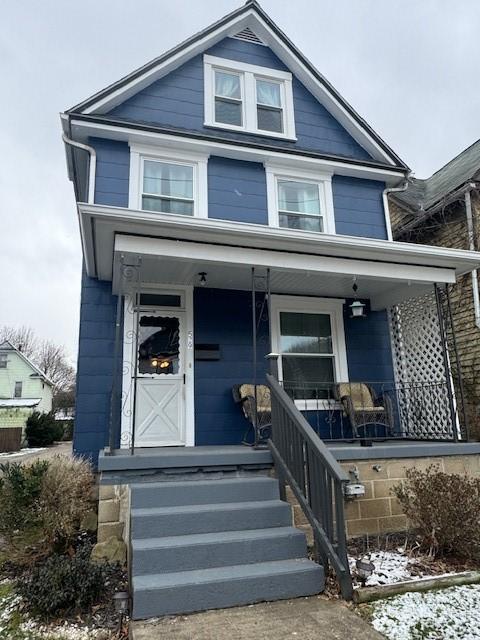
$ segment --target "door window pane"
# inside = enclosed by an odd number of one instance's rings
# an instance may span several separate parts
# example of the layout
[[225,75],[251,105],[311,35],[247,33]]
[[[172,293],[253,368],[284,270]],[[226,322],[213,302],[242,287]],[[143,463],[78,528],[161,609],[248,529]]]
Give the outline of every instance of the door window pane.
[[174,213],[186,215],[193,215],[193,166],[188,166],[144,159],[142,209],[168,213]]
[[166,375],[179,373],[180,362],[179,337],[179,318],[173,317],[163,317],[142,315],[139,320],[138,351],[138,374]]
[[309,353],[328,354],[332,353],[332,341],[330,315],[326,314],[286,312],[280,312],[280,348],[282,353]]
[[242,126],[242,105],[241,84],[239,75],[220,71],[215,71],[215,121],[219,123]]

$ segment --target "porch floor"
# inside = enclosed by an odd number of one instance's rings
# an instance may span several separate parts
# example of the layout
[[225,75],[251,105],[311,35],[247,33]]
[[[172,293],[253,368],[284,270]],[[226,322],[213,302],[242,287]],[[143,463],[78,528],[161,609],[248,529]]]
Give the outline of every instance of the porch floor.
[[480,442],[445,442],[423,441],[404,441],[381,441],[373,442],[371,446],[361,446],[360,442],[352,443],[326,443],[329,449],[336,459],[340,461],[355,460],[388,459],[445,456],[480,454]]
[[132,454],[130,449],[118,449],[108,456],[104,451],[100,452],[98,467],[100,472],[156,469],[174,469],[198,467],[203,468],[238,466],[266,466],[274,464],[269,449],[255,449],[242,445],[225,445],[223,446],[172,447],[136,448]]

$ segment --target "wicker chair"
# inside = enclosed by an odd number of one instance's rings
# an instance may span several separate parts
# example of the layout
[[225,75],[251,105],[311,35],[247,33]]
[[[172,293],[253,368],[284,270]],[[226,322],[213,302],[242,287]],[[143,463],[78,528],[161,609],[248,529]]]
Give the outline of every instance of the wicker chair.
[[355,437],[360,437],[358,430],[361,426],[365,428],[364,432],[361,437],[368,437],[367,431],[367,426],[384,426],[387,435],[392,435],[394,430],[393,411],[392,399],[385,393],[378,399],[375,392],[371,386],[364,383],[339,383],[336,388],[337,399],[343,404],[344,411],[348,417]]
[[[241,405],[245,418],[251,423],[244,435],[243,442],[246,444],[258,444],[264,442],[270,437],[271,431],[271,400],[269,387],[265,385],[256,385],[257,395],[257,434],[255,434],[255,389],[253,384],[244,383],[233,386],[232,390],[233,398],[236,403]],[[253,432],[253,442],[249,442],[250,432]]]

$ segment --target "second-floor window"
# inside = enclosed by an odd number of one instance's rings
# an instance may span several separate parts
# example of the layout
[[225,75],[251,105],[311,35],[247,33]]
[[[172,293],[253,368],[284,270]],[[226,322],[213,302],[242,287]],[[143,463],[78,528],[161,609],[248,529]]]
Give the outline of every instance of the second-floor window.
[[269,223],[272,226],[308,232],[325,233],[335,233],[335,227],[331,176],[307,170],[296,170],[288,171],[283,167],[265,163],[267,184]]
[[287,72],[205,55],[204,59],[205,95],[205,125],[257,134],[291,139],[295,139],[292,82],[292,75]]
[[22,396],[22,386],[23,386],[21,381],[17,381],[16,383],[15,381],[14,393],[14,397],[17,398],[21,398]]
[[6,369],[7,367],[7,361],[8,363],[7,354],[5,353],[0,353],[0,369]]
[[185,215],[194,215],[194,169],[192,165],[177,164],[154,160],[144,159],[143,164],[142,197],[142,209],[146,210]]
[[162,214],[173,214],[187,216],[207,217],[207,164],[208,156],[196,153],[185,155],[171,149],[131,144],[130,163],[129,198],[129,208],[136,209]]

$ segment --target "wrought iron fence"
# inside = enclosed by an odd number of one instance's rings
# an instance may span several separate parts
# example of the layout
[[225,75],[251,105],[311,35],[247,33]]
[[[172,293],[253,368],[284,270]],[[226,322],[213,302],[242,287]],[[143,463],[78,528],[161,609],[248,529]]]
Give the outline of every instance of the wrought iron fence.
[[432,382],[411,382],[405,383],[369,381],[338,383],[283,381],[282,386],[317,434],[324,440],[337,441],[404,439],[435,441],[455,441],[461,438],[455,397],[452,393],[451,385],[444,381]]
[[344,599],[352,599],[352,584],[347,555],[344,509],[344,484],[348,483],[348,477],[341,467],[278,382],[272,375],[266,375],[271,394],[272,422],[272,433],[268,443],[273,456],[283,493],[282,498],[285,499],[285,484],[289,485],[299,503],[313,530],[317,560],[323,564],[327,574],[330,566],[335,570]]

